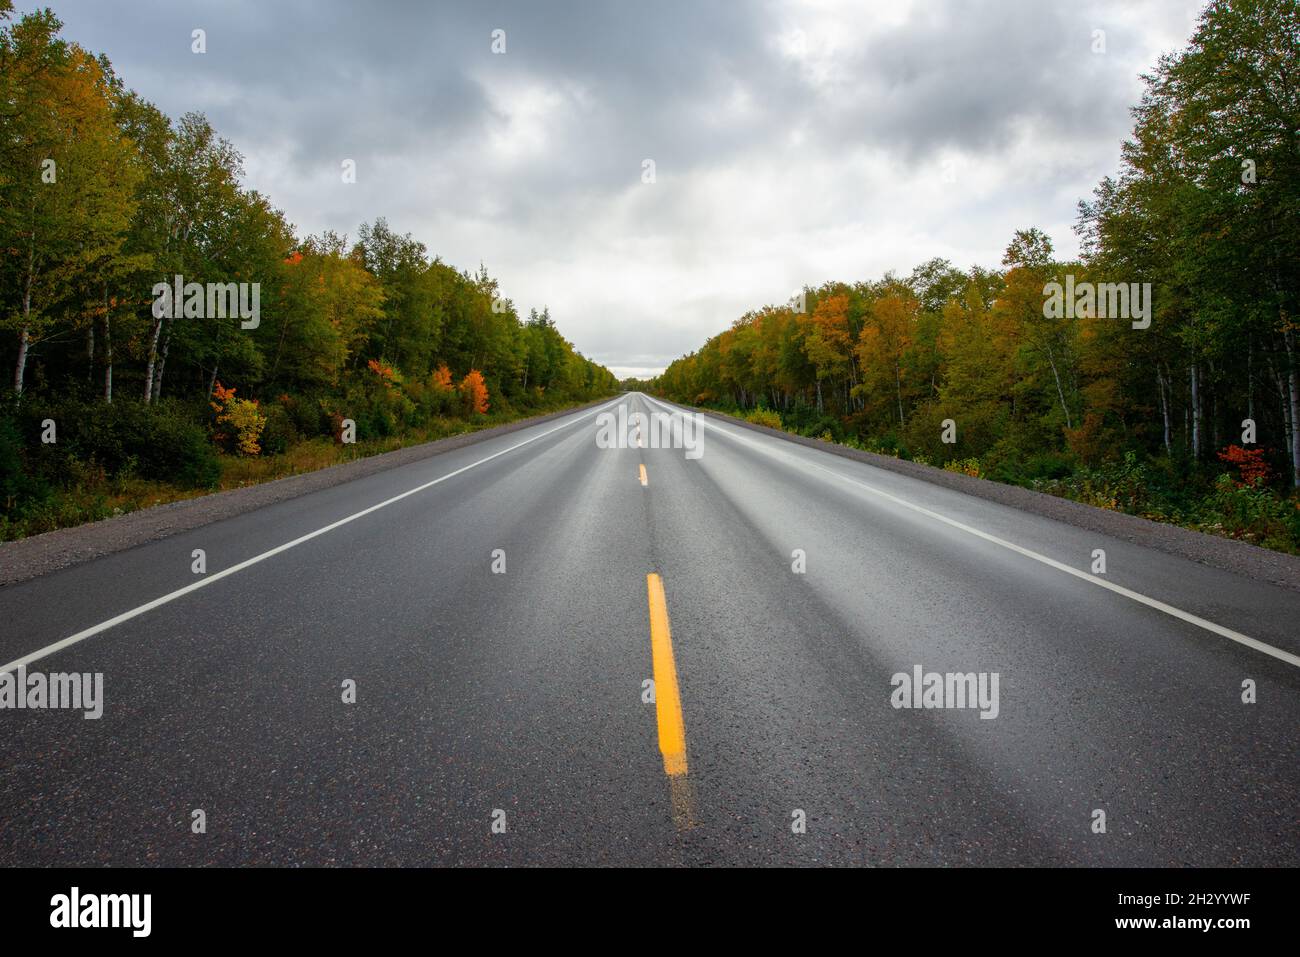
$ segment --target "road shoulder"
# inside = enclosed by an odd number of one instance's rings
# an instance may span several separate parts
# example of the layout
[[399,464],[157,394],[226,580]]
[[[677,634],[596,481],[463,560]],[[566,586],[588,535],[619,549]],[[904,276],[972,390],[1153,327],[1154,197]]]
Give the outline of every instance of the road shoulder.
[[15,541],[0,543],[0,586],[14,584],[284,501],[448,452],[592,408],[610,400],[606,397],[583,405],[362,458],[302,474],[139,510],[88,524],[51,531]]
[[866,464],[1111,537],[1295,591],[1300,591],[1300,557],[1266,549],[1252,544],[1100,508],[1020,487],[973,477],[932,466],[865,451],[753,423],[712,410],[674,403],[723,422]]

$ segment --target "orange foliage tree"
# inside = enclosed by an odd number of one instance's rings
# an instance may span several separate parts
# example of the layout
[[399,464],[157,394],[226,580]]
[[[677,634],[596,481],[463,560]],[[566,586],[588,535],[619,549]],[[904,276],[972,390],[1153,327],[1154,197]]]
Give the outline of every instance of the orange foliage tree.
[[395,381],[395,371],[392,367],[374,359],[370,359],[367,364],[369,369],[376,374],[387,389],[392,389]]
[[431,383],[435,390],[442,392],[450,392],[454,390],[452,375],[446,364],[442,363],[433,371],[431,379]]
[[470,414],[485,414],[489,407],[489,394],[482,375],[477,369],[472,369],[460,383],[459,390]]
[[1270,466],[1265,460],[1265,452],[1261,449],[1246,449],[1236,445],[1229,445],[1226,449],[1217,453],[1218,458],[1228,464],[1238,468],[1241,478],[1236,484],[1240,487],[1257,487],[1267,485],[1272,477]]

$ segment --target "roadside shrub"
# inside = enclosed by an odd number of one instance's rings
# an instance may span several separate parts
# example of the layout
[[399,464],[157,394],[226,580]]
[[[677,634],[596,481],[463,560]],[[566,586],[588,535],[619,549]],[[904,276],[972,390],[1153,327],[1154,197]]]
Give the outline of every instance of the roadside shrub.
[[383,438],[391,436],[397,429],[397,423],[393,414],[388,408],[381,406],[357,418],[358,426],[358,438],[371,438],[376,437]]
[[166,481],[188,488],[215,488],[220,478],[221,468],[219,456],[208,441],[204,428],[174,412],[162,412],[154,417],[147,444],[135,452],[136,474],[143,478]]
[[1295,552],[1300,544],[1300,502],[1282,497],[1264,487],[1242,484],[1227,473],[1216,478],[1213,491],[1200,502],[1196,512],[1198,523],[1203,529],[1263,545],[1267,547]]
[[211,407],[215,414],[213,440],[228,450],[245,455],[258,455],[261,451],[259,439],[267,421],[266,417],[260,410],[257,401],[240,399],[235,394],[236,388],[225,388],[219,382],[215,385]]
[[1052,450],[1024,454],[1014,447],[1007,445],[999,445],[980,458],[981,467],[984,477],[1009,484],[1032,486],[1034,481],[1063,479],[1073,474],[1078,464],[1071,454]]
[[976,478],[983,478],[980,463],[978,459],[973,457],[963,459],[953,460],[948,462],[943,466],[944,470],[970,476]]
[[1073,472],[1075,465],[1070,456],[1063,453],[1048,451],[1030,455],[1024,462],[1022,468],[1022,474],[1029,480],[1040,478],[1052,479],[1065,477]]
[[288,417],[294,432],[303,437],[330,436],[332,429],[329,410],[323,400],[313,395],[299,396],[282,395],[278,402]]
[[17,424],[10,417],[0,417],[0,514],[11,517],[17,517],[29,510],[40,506],[47,501],[51,493],[49,485],[39,477],[29,474],[24,459],[24,444]]
[[[63,485],[80,474],[102,474],[119,480],[130,477],[171,482],[192,488],[213,487],[221,474],[218,456],[208,443],[198,407],[180,402],[162,402],[146,406],[140,402],[121,399],[114,402],[65,400],[57,403],[25,403],[19,427],[26,440],[28,473]],[[46,445],[40,442],[41,423],[46,417],[56,421],[58,442]]]
[[862,447],[867,451],[896,458],[901,457],[901,447],[897,433],[889,432],[879,436],[869,436],[863,440]]
[[1149,501],[1150,472],[1144,464],[1138,462],[1136,453],[1128,451],[1122,462],[1110,463],[1094,469],[1083,469],[1069,476],[1057,479],[1038,479],[1030,484],[1034,489],[1111,510],[1142,514]]
[[820,438],[828,436],[827,441],[836,441],[845,433],[842,425],[835,417],[828,415],[821,415],[799,428],[798,432],[806,437]]
[[1271,467],[1265,459],[1265,451],[1259,448],[1247,449],[1234,445],[1230,445],[1216,455],[1222,461],[1238,469],[1240,477],[1236,484],[1247,487],[1263,487],[1271,481],[1272,475]]
[[744,417],[746,421],[756,424],[777,429],[782,429],[783,427],[781,416],[775,411],[764,408],[757,408],[749,413]]
[[458,402],[457,391],[449,368],[443,363],[438,366],[430,376],[429,389],[429,410],[432,415],[446,415],[454,412]]
[[300,439],[294,426],[293,420],[283,404],[271,403],[262,408],[266,421],[261,436],[260,442],[263,452],[270,454],[283,454]]
[[515,417],[516,413],[515,407],[503,393],[498,391],[492,401],[492,417],[508,419]]

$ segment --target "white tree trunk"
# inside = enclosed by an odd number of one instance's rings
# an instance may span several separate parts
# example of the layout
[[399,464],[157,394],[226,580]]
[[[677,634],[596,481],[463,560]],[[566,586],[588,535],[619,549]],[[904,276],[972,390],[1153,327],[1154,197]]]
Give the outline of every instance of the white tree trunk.
[[163,321],[161,318],[155,318],[152,327],[150,340],[149,355],[146,368],[143,399],[147,405],[152,401],[154,373],[157,358],[157,349]]
[[29,339],[28,328],[25,324],[20,330],[18,350],[13,379],[14,392],[19,396],[23,394],[25,367]]
[[113,358],[111,332],[111,316],[107,310],[105,314],[104,339],[105,368],[103,396],[107,403],[112,403],[113,375]]
[[1166,455],[1171,455],[1171,421],[1168,395],[1165,377],[1163,371],[1157,366],[1157,381],[1160,398],[1163,422],[1163,439]]
[[1289,368],[1287,383],[1289,406],[1291,458],[1293,471],[1293,485],[1300,488],[1300,372],[1297,368],[1297,360],[1295,349],[1294,332],[1288,329],[1285,335],[1286,348],[1288,356]]
[[1201,421],[1199,395],[1199,379],[1197,366],[1193,363],[1190,369],[1190,392],[1191,398],[1190,407],[1192,439],[1191,443],[1194,459],[1199,460],[1201,451],[1200,444],[1200,427]]

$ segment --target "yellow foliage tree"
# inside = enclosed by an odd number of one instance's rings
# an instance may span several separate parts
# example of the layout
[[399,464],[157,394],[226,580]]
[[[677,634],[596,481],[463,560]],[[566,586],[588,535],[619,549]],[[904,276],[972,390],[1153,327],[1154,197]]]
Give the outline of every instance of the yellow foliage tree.
[[216,422],[221,426],[228,426],[233,432],[233,436],[225,432],[215,432],[213,438],[219,442],[233,441],[236,449],[241,455],[260,455],[260,436],[267,423],[267,417],[262,414],[256,401],[240,399],[235,396],[236,389],[223,387],[219,382],[214,385],[213,400],[210,404],[216,415]]

